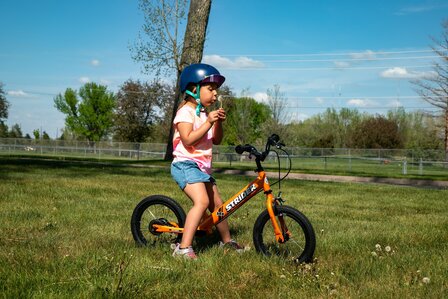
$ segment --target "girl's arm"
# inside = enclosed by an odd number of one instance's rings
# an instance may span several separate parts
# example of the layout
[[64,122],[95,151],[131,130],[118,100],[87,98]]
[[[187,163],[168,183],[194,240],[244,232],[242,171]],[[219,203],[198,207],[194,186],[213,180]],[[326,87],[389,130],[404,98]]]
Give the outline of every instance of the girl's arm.
[[213,139],[213,144],[215,145],[219,145],[221,142],[223,138],[223,132],[222,121],[220,120],[216,122],[215,122],[214,126]]
[[[177,124],[177,128],[179,132],[182,143],[186,146],[191,146],[197,143],[212,127],[214,123],[217,123],[219,117],[218,115],[218,111],[213,111],[209,113],[209,114],[206,122],[197,129],[193,131],[193,124],[191,123],[181,122]],[[221,130],[222,132],[222,127]]]
[[218,120],[215,122],[213,130],[213,144],[217,145],[221,143],[223,138],[223,129],[222,122],[225,121],[226,117],[226,113],[224,109],[222,108],[221,108],[217,110],[218,114]]

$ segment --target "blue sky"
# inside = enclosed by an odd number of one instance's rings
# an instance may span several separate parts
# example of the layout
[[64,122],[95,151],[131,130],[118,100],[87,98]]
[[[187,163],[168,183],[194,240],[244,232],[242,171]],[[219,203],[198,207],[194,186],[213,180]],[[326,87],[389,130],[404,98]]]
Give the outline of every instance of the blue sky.
[[[266,98],[266,90],[278,84],[289,106],[290,115],[293,120],[302,120],[329,107],[349,107],[372,113],[383,113],[395,107],[403,106],[407,110],[430,107],[417,96],[408,80],[431,75],[431,63],[436,59],[430,49],[431,37],[441,37],[443,19],[448,17],[448,1],[353,1],[298,1],[213,0],[203,61],[215,65],[227,78],[227,83],[238,96],[243,90],[260,101]],[[142,31],[143,15],[138,6],[138,0],[104,0],[90,1],[24,0],[0,1],[0,37],[0,80],[4,85],[10,104],[8,126],[18,123],[25,134],[41,128],[52,137],[57,137],[64,126],[64,116],[54,108],[53,98],[67,88],[77,89],[87,82],[95,82],[106,85],[114,92],[128,79],[152,80],[151,76],[142,72],[142,65],[132,60],[130,48]]]

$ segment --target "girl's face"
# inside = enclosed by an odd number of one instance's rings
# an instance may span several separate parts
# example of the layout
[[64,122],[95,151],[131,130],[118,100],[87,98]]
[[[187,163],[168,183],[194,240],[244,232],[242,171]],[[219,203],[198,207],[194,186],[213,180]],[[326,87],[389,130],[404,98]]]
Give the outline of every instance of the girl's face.
[[201,86],[200,89],[200,96],[201,102],[204,107],[208,107],[217,101],[217,85],[214,83],[209,83],[211,84],[206,84]]

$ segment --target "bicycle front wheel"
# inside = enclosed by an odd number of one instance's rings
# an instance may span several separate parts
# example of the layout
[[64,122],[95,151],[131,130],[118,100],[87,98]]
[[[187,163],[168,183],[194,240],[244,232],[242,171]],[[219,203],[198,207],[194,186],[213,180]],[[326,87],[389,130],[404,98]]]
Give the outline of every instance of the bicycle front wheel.
[[153,225],[157,224],[162,225],[169,225],[177,227],[184,227],[186,215],[181,206],[174,200],[168,197],[161,195],[153,195],[142,200],[134,209],[131,219],[131,231],[134,239],[138,245],[153,245],[164,243],[173,243],[180,242],[182,234],[170,233],[161,233],[154,230]]
[[282,231],[285,241],[284,243],[280,243],[276,240],[275,235],[268,211],[266,210],[260,214],[255,223],[253,233],[253,240],[256,251],[268,256],[277,256],[301,263],[304,262],[311,262],[314,254],[316,242],[314,230],[309,220],[300,211],[288,206],[276,206],[274,209],[276,220]]

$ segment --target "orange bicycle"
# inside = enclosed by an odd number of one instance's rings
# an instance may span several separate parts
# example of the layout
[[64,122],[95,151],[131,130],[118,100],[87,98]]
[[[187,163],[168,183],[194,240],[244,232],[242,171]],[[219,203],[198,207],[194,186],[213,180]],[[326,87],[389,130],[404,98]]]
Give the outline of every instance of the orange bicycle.
[[[289,161],[289,171],[280,179],[280,158],[278,152],[272,149],[277,155],[279,174],[279,180],[273,184],[280,183],[289,173],[291,169],[291,160],[288,153],[282,148],[284,144],[279,141],[278,135],[274,134],[268,138],[264,152],[260,152],[252,145],[238,145],[235,149],[238,154],[249,153],[249,158],[255,157],[257,178],[247,185],[217,208],[213,212],[202,219],[197,231],[197,235],[204,235],[212,233],[212,228],[232,214],[262,190],[266,197],[266,209],[256,219],[253,230],[253,241],[256,251],[268,256],[274,255],[293,260],[300,263],[312,261],[316,243],[316,239],[313,227],[305,215],[293,207],[283,205],[284,201],[281,196],[281,190],[278,196],[274,196],[266,174],[261,164],[271,152],[271,145],[285,153]],[[185,210],[174,200],[164,195],[152,195],[140,201],[133,211],[131,222],[131,229],[133,237],[138,245],[155,245],[161,243],[172,243],[180,242],[186,217]]]

